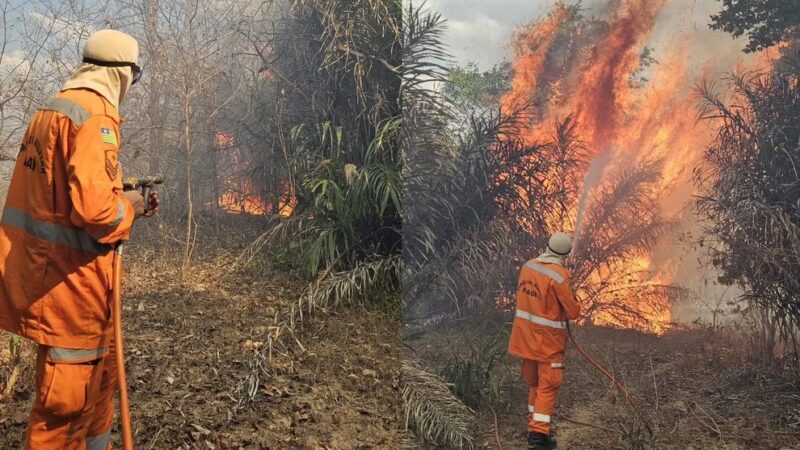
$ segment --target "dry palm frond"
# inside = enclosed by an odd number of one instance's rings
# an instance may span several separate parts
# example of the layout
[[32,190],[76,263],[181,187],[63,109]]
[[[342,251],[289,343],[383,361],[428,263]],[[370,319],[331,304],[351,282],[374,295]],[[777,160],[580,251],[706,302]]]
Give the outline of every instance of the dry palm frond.
[[272,43],[276,61],[265,61],[281,90],[281,96],[276,100],[277,134],[284,138],[278,143],[298,201],[291,218],[283,219],[248,247],[239,257],[236,267],[250,264],[268,248],[272,257],[298,270],[312,282],[292,308],[275,317],[266,343],[253,360],[243,388],[247,400],[257,395],[260,376],[271,376],[274,352],[286,352],[293,343],[303,349],[296,332],[312,312],[334,308],[340,304],[389,299],[398,305],[402,265],[400,228],[403,208],[400,143],[405,119],[400,110],[401,69],[401,47],[405,36],[401,2],[396,0],[292,0]]
[[402,446],[403,450],[410,450],[420,448],[422,444],[415,434],[406,428],[403,433],[402,442]]
[[296,344],[302,351],[304,348],[297,335],[303,324],[315,311],[335,308],[342,303],[354,303],[360,301],[369,301],[374,303],[374,298],[391,298],[397,294],[402,268],[402,259],[398,254],[359,263],[354,269],[342,272],[324,271],[307,289],[299,298],[297,304],[284,314],[276,314],[272,321],[266,341],[251,362],[247,376],[240,386],[243,396],[240,402],[253,400],[258,392],[262,376],[270,377],[273,373],[272,364],[275,353],[285,353],[292,344]]
[[473,448],[473,438],[470,432],[470,427],[474,417],[474,412],[453,395],[448,386],[442,379],[435,375],[425,371],[412,363],[403,363],[402,368],[402,391],[405,414],[405,428],[411,430],[423,441],[456,449]]
[[384,295],[398,290],[402,268],[402,259],[398,254],[359,263],[352,269],[347,271],[331,273],[326,273],[310,286],[302,297],[298,311],[310,311],[335,307],[342,303],[352,303],[367,300],[370,295]]
[[671,296],[677,294],[678,288],[648,282],[649,273],[628,264],[634,257],[648,254],[673,225],[659,213],[656,185],[660,182],[660,162],[656,160],[640,162],[620,169],[611,175],[595,189],[586,207],[581,228],[575,238],[579,245],[575,252],[572,270],[573,276],[573,286],[579,293],[584,305],[584,316],[589,319],[599,315],[610,317],[618,324],[633,324],[646,325],[653,316],[660,316],[668,310]]

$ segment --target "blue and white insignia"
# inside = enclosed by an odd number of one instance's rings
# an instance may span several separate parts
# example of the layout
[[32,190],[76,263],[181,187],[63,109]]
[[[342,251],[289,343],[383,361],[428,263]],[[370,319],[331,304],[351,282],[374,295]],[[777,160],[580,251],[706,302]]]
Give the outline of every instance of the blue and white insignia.
[[116,146],[118,143],[117,137],[113,130],[106,128],[101,128],[101,138],[102,142],[108,144]]

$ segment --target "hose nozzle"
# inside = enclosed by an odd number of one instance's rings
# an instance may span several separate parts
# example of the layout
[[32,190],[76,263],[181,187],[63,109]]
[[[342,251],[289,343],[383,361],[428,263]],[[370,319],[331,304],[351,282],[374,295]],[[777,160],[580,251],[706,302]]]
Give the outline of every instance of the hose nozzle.
[[156,185],[164,183],[164,178],[161,176],[149,176],[140,178],[132,177],[127,179],[123,181],[123,186],[124,190],[131,190],[143,188],[151,188]]
[[145,214],[150,210],[150,192],[153,186],[162,184],[166,180],[161,176],[149,176],[140,178],[132,177],[123,181],[123,190],[129,191],[130,190],[137,190],[141,189],[145,202]]

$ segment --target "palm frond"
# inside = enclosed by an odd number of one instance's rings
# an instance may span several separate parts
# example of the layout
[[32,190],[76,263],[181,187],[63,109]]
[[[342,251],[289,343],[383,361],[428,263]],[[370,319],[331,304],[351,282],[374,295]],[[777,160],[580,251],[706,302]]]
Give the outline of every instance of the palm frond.
[[473,437],[470,432],[471,424],[474,419],[474,412],[453,395],[448,386],[441,378],[420,368],[414,364],[404,362],[401,368],[402,392],[405,414],[405,429],[412,430],[417,437],[423,441],[455,449],[473,448]]

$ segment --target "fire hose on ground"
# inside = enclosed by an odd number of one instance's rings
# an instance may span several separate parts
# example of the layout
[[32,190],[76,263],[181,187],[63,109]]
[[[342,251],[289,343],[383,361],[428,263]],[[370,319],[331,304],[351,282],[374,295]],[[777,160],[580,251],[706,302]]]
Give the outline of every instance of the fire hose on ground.
[[612,373],[595,360],[578,342],[574,335],[570,326],[569,321],[566,321],[566,329],[570,339],[573,344],[582,357],[599,371],[602,375],[613,383],[616,388],[624,397],[628,406],[644,425],[648,433],[651,437],[654,435],[651,426],[635,402],[631,397],[623,384],[614,377]]
[[[625,399],[626,403],[631,410],[639,419],[643,424],[650,437],[654,436],[651,426],[635,402],[631,397],[622,383],[616,379],[613,374],[598,362],[579,344],[572,331],[569,320],[566,320],[566,330],[570,340],[582,357],[599,371],[602,375],[613,383],[616,388]],[[555,298],[559,299],[556,294]]]
[[[627,405],[643,424],[650,437],[654,436],[651,425],[650,424],[634,400],[632,399],[624,385],[614,377],[612,373],[593,358],[578,342],[570,326],[569,320],[566,320],[566,330],[570,340],[573,344],[575,348],[584,359],[598,370],[602,375],[613,383],[615,387],[624,397]],[[496,439],[499,449],[503,449],[500,439],[496,413],[492,410],[495,422]],[[592,424],[579,422],[569,419],[564,419],[580,425],[588,426],[609,431],[608,428]]]
[[[119,404],[122,440],[124,450],[134,450],[133,442],[132,423],[128,395],[128,388],[126,376],[122,327],[122,317],[121,292],[123,244],[119,242],[114,251],[113,265],[112,306],[112,313],[114,332],[115,357],[119,395]],[[162,184],[164,180],[160,177],[146,177],[144,178],[131,178],[123,182],[124,190],[141,190],[145,201],[145,214],[150,210],[150,191],[155,185]]]
[[[602,375],[613,383],[616,388],[624,397],[628,406],[643,424],[649,435],[654,436],[650,423],[648,422],[636,403],[631,397],[624,385],[613,376],[614,375],[593,358],[578,342],[574,335],[570,326],[569,321],[566,321],[566,329],[570,340],[573,344],[575,348],[583,358],[598,370]],[[499,450],[503,450],[499,432],[499,427],[496,413],[493,408],[489,406],[494,418],[496,444],[497,443]],[[581,422],[565,418],[565,420],[578,424],[607,431],[619,432],[616,430],[612,430],[606,427],[588,423]]]

